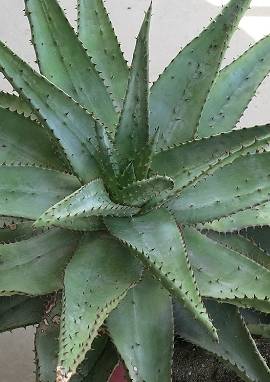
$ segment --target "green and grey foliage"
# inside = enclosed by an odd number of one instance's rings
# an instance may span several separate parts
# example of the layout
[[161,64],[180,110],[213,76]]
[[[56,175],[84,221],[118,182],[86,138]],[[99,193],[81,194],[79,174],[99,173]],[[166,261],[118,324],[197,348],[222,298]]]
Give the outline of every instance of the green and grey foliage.
[[76,33],[67,20],[57,0],[25,0],[25,12],[30,23],[39,72],[32,69],[0,41],[0,69],[20,96],[0,92],[0,332],[36,324],[35,350],[37,382],[107,382],[118,360],[122,359],[132,382],[170,382],[174,334],[178,335],[212,352],[230,364],[245,382],[270,382],[270,370],[257,349],[252,334],[270,337],[270,198],[270,124],[237,130],[236,125],[258,87],[270,70],[270,37],[264,38],[222,71],[220,66],[228,44],[251,0],[231,0],[216,19],[173,60],[153,86],[149,89],[149,30],[152,7],[147,11],[137,41],[131,67],[126,63],[102,0],[78,0],[78,29]]

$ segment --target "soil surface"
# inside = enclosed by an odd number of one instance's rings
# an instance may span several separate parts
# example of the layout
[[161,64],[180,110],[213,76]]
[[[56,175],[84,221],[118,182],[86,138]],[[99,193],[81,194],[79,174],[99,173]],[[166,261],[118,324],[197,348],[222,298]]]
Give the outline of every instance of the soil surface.
[[[175,346],[173,376],[173,382],[243,382],[228,366],[210,353],[199,348],[191,344],[185,342],[180,339],[176,339]],[[269,365],[270,365],[270,339],[257,339],[256,341],[259,350]]]

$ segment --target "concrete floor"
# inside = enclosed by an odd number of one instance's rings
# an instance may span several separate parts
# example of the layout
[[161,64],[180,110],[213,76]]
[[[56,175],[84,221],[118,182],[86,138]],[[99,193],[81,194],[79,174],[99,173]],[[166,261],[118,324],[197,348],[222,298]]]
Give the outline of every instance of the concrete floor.
[[[226,0],[153,0],[153,17],[151,31],[151,61],[150,65],[152,82],[184,45],[200,32],[218,12],[221,4],[226,4]],[[34,382],[33,369],[33,329],[15,331],[11,334],[4,334],[0,336],[0,382]],[[27,20],[23,15],[24,0],[1,0],[0,27],[0,39],[8,43],[11,48],[34,67],[34,53],[32,48],[29,44],[30,35]],[[135,37],[138,32],[144,12],[150,0],[107,0],[106,3],[126,57],[130,62],[135,42]],[[241,28],[237,31],[224,61],[224,65],[230,62],[263,35],[270,33],[270,9],[269,0],[253,0],[251,9],[241,24]],[[241,121],[242,126],[250,126],[256,124],[262,124],[270,120],[269,103],[270,82],[268,78],[260,88],[257,96],[253,101]],[[75,25],[75,8],[76,0],[58,0],[66,10],[71,22]],[[8,83],[0,77],[0,88],[6,90],[11,89]]]

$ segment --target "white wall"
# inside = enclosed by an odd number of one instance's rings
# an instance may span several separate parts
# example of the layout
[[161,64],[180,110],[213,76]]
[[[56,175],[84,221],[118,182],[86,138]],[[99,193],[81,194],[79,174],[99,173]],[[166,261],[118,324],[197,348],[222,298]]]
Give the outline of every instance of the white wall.
[[[211,17],[215,16],[219,10],[221,5],[228,2],[224,0],[153,0],[153,16],[151,32],[151,79],[155,80],[157,76],[178,52],[180,48],[186,44],[208,24]],[[0,382],[15,382],[19,381],[34,382],[32,362],[33,358],[32,347],[32,329],[22,330],[17,331],[12,334],[5,334],[0,336]],[[33,50],[29,43],[30,35],[27,20],[23,15],[24,0],[0,0],[1,5],[0,20],[0,39],[8,43],[12,49],[28,62],[35,66]],[[107,5],[127,59],[130,61],[135,42],[135,37],[138,32],[144,12],[150,0],[106,0]],[[230,62],[257,40],[270,32],[270,0],[253,0],[251,9],[241,23],[240,28],[234,37],[224,63]],[[270,121],[269,101],[270,87],[270,82],[268,78],[261,87],[256,98],[252,102],[249,109],[245,114],[240,125],[253,125]],[[61,0],[60,2],[67,11],[68,16],[73,23],[76,17],[74,6],[77,0]],[[0,78],[0,88],[10,90],[8,83]]]

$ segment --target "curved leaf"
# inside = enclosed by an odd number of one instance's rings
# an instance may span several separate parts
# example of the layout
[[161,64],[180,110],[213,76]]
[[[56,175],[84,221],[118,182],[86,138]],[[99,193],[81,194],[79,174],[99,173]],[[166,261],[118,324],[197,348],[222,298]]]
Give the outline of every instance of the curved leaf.
[[237,158],[248,153],[255,153],[268,147],[270,140],[270,125],[264,125],[238,130],[204,139],[198,139],[165,149],[156,154],[153,158],[151,168],[156,172],[160,174],[169,176],[173,178],[175,183],[175,187],[174,192],[178,192],[189,185],[193,185],[203,178],[229,163],[233,162]]
[[122,109],[122,105],[126,90],[128,80],[129,70],[122,53],[107,12],[102,0],[78,0],[78,35],[88,53],[96,64],[96,68],[100,73],[112,95],[115,105],[119,111]]
[[114,125],[117,121],[117,116],[106,88],[95,67],[69,23],[57,1],[53,0],[48,1],[44,0],[25,0],[26,12],[31,26],[33,43],[35,48],[41,73],[57,86],[62,89],[75,100],[92,112],[107,125],[114,129]]
[[97,146],[95,128],[96,122],[92,116],[83,109],[83,108],[50,82],[36,72],[16,55],[4,44],[0,41],[0,66],[1,70],[20,94],[31,103],[33,109],[43,124],[49,127],[61,145],[74,171],[86,182],[96,177],[99,172],[94,156]]
[[160,209],[144,215],[128,218],[112,218],[106,217],[104,220],[110,232],[121,241],[134,249],[134,254],[138,256],[147,269],[154,274],[155,277],[189,310],[194,317],[204,325],[215,338],[216,333],[210,321],[200,297],[194,275],[191,269],[182,235],[177,226],[172,216],[164,209]]
[[59,227],[76,231],[84,232],[93,231],[106,230],[106,228],[103,222],[102,217],[103,216],[97,216],[81,217],[81,218],[74,216],[76,217],[69,217],[62,220],[56,221],[58,222],[54,224]]
[[226,217],[207,223],[207,222],[200,226],[208,229],[212,229],[219,232],[228,232],[239,231],[245,228],[259,226],[270,225],[270,202],[259,204],[235,213]]
[[178,335],[217,355],[226,361],[230,362],[232,366],[236,367],[237,372],[246,382],[265,382],[269,381],[269,376],[270,372],[264,360],[260,354],[241,316],[236,308],[228,304],[221,304],[214,301],[206,301],[207,310],[208,310],[219,333],[219,342],[214,342],[199,324],[190,317],[180,304],[175,304],[175,315],[176,331]]
[[146,274],[141,282],[131,290],[128,293],[124,301],[120,303],[117,309],[111,313],[107,321],[107,325],[109,333],[121,356],[128,370],[132,381],[140,382],[144,381],[167,382],[171,382],[171,362],[173,347],[173,338],[174,336],[172,306],[171,299],[167,291],[163,289],[157,281],[153,279],[150,274]]
[[[37,373],[39,382],[55,382],[57,362],[57,356],[59,344],[58,341],[60,326],[61,305],[59,300],[55,299],[49,302],[49,308],[44,316],[42,321],[36,330],[35,341],[36,365]],[[97,368],[100,367],[104,371],[113,368],[117,362],[117,356],[115,351],[112,347],[108,340],[108,336],[104,336],[97,337],[93,343],[92,350],[88,352],[85,359],[78,369],[78,373],[71,379],[71,382],[84,382],[88,381],[89,375],[93,376],[92,382],[102,382],[103,379],[98,380],[93,378],[98,371]],[[109,358],[108,350],[111,353]],[[104,360],[104,364],[99,364]]]
[[259,312],[248,310],[243,310],[242,313],[244,319],[247,326],[249,330],[252,334],[257,336],[261,336],[265,338],[270,338],[270,315],[269,315]]
[[97,335],[100,327],[109,314],[119,303],[125,296],[127,292],[140,278],[141,268],[138,263],[120,243],[107,234],[92,234],[85,235],[79,247],[68,266],[65,273],[65,279],[64,283],[65,287],[62,317],[62,323],[60,331],[60,350],[57,371],[59,382],[63,381],[68,382],[84,358],[86,353],[91,347],[92,342]]
[[246,256],[200,233],[192,228],[185,228],[184,231],[190,261],[196,277],[200,291],[203,296],[222,300],[247,299],[263,301],[269,301],[270,297],[270,271]]
[[82,364],[78,367],[77,374],[71,378],[71,382],[108,382],[109,378],[118,362],[118,355],[114,346],[108,338],[108,337],[104,335],[102,336],[96,337],[93,343],[92,348],[86,355],[86,357]]
[[270,188],[269,167],[270,153],[261,153],[263,154],[247,155],[240,158],[218,170],[213,174],[198,182],[195,186],[186,188],[177,198],[168,202],[169,209],[172,210],[178,222],[187,223],[193,223],[209,221],[226,216],[231,214],[257,205],[268,201],[269,197]]
[[76,247],[79,236],[72,232],[68,232],[60,230],[52,230],[31,238],[15,243],[0,245],[0,295],[7,296],[16,294],[39,295],[50,293],[62,288],[63,272],[68,262]]
[[80,184],[74,176],[56,171],[30,166],[2,166],[0,168],[0,215],[20,217],[36,220],[44,211],[57,202],[80,187]]
[[9,297],[0,297],[0,332],[4,332],[6,331],[39,323],[43,315],[44,309],[47,299],[46,297],[38,297],[34,298],[23,296],[18,296],[14,295]]
[[0,91],[0,107],[19,114],[25,116],[23,117],[29,118],[32,120],[37,120],[37,118],[33,112],[33,111],[28,102],[21,97],[19,97],[14,94],[6,93],[2,91]]
[[201,137],[209,136],[215,134],[232,130],[236,125],[255,93],[257,89],[270,70],[270,36],[267,36],[248,50],[239,58],[220,72],[210,92],[202,113],[198,130],[197,135]]
[[82,187],[43,213],[35,223],[36,228],[37,227],[56,225],[74,218],[74,224],[76,224],[76,218],[82,219],[92,216],[129,216],[138,213],[139,209],[135,207],[132,207],[116,204],[112,202],[103,184],[101,179],[97,179]]
[[174,183],[172,179],[166,176],[161,176],[157,175],[146,179],[132,183],[122,188],[119,192],[119,196],[121,200],[124,204],[136,206],[141,206],[158,195],[163,192],[168,191],[173,189]]
[[54,169],[65,170],[67,169],[65,162],[60,158],[57,146],[46,130],[40,125],[28,118],[0,107],[0,163],[9,163],[20,162],[46,166]]
[[21,240],[28,239],[41,231],[33,229],[33,221],[29,220],[15,218],[9,217],[0,218],[0,243],[7,243],[16,242]]
[[221,244],[221,245],[233,250],[253,260],[259,264],[270,270],[270,256],[268,255],[260,248],[253,242],[249,239],[242,236],[242,235],[231,234],[225,233],[227,234],[222,234],[211,231],[205,233],[208,237]]
[[228,43],[242,16],[250,4],[250,0],[231,0],[220,15],[203,32],[181,51],[167,68],[158,80],[152,87],[150,99],[150,124],[152,135],[159,126],[160,132],[158,142],[158,149],[189,140],[195,135],[203,107],[208,94],[215,79],[222,59]]
[[269,256],[270,252],[270,227],[268,226],[263,226],[265,227],[257,228],[249,228],[242,233],[246,234],[249,239],[253,241],[261,248],[268,253]]
[[49,306],[44,314],[43,318],[36,330],[35,339],[35,353],[36,373],[38,382],[55,382],[56,373],[57,357],[58,347],[59,325],[61,310],[61,305],[59,296],[54,296],[48,303]]
[[148,150],[143,151],[143,148],[149,144],[149,126],[148,117],[149,77],[148,51],[149,37],[149,27],[152,7],[150,6],[143,23],[137,41],[130,71],[128,86],[123,108],[115,138],[115,148],[119,158],[119,163],[120,171],[123,171],[132,162],[135,174],[137,180],[141,180],[147,175],[149,163],[146,163]]

